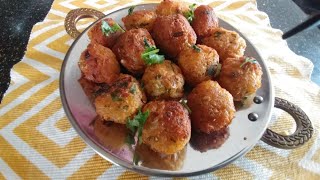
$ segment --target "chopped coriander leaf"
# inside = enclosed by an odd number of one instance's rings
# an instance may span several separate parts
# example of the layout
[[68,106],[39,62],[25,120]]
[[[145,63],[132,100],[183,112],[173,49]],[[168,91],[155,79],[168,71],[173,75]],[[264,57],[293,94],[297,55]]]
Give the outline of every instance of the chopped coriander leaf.
[[127,144],[131,145],[135,144],[135,140],[133,135],[129,134],[128,134],[125,141]]
[[133,161],[134,165],[138,165],[138,163],[140,160],[140,159],[137,153],[135,152],[133,157]]
[[128,11],[128,15],[131,15],[132,14],[134,9],[136,6],[131,6]]
[[145,37],[144,40],[144,44],[146,48],[152,48],[152,47],[149,43]]
[[[141,108],[138,113],[132,120],[130,119],[129,118],[126,124],[126,127],[133,133],[131,134],[136,134],[137,130],[138,132],[138,139],[141,139],[142,134],[142,130],[145,123],[149,115],[149,111],[143,112],[141,110]],[[140,144],[140,141],[139,142]]]
[[220,74],[222,65],[219,63],[218,62],[214,75],[214,77],[216,77]]
[[136,86],[137,85],[133,84],[130,89],[129,91],[131,94],[135,94],[136,90]]
[[112,100],[115,101],[122,101],[122,99],[118,93],[114,92],[112,92],[111,95]]
[[151,46],[147,40],[146,37],[144,40],[145,50],[141,55],[141,57],[145,62],[148,65],[154,64],[161,63],[164,61],[164,56],[162,55],[158,55],[159,49],[158,50],[155,46]]
[[215,73],[215,65],[211,65],[207,68],[206,73],[206,75],[211,76]]
[[245,61],[240,65],[240,69],[241,68],[246,64],[248,63],[255,64],[257,63],[257,60],[256,59],[247,57],[246,59],[245,57]]
[[191,23],[193,21],[194,17],[194,12],[196,4],[193,4],[189,6],[189,10],[188,11],[184,13],[184,15],[189,22]]
[[120,31],[124,32],[124,31],[120,26],[119,24],[115,23],[114,25],[110,26],[106,21],[102,21],[101,27],[102,31],[103,32],[105,36],[108,36],[112,33],[116,33],[114,32]]
[[201,50],[198,46],[194,44],[193,46],[192,44],[192,47],[195,51],[200,52]]

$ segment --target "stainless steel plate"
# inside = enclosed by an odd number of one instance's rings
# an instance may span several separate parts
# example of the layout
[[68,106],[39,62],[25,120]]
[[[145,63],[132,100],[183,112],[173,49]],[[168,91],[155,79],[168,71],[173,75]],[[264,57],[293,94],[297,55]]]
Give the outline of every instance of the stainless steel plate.
[[[230,30],[236,31],[246,40],[247,48],[244,55],[255,57],[260,64],[263,70],[262,83],[262,87],[257,91],[257,95],[262,96],[264,100],[261,104],[253,104],[248,108],[241,109],[237,111],[236,116],[229,127],[230,136],[220,148],[207,151],[203,153],[193,149],[188,143],[185,153],[183,167],[179,170],[174,171],[154,169],[141,166],[136,166],[132,164],[132,153],[128,147],[124,146],[119,150],[116,151],[103,143],[95,134],[93,128],[90,124],[96,115],[94,107],[84,93],[78,81],[81,75],[80,70],[78,66],[78,62],[81,52],[85,50],[90,41],[87,34],[88,31],[92,25],[85,30],[75,41],[70,48],[64,60],[61,71],[60,84],[60,89],[62,101],[67,115],[72,125],[85,142],[104,158],[113,163],[144,174],[160,176],[184,176],[197,175],[203,173],[212,171],[222,167],[242,156],[247,152],[259,141],[266,129],[271,117],[271,110],[274,105],[274,95],[271,83],[270,74],[265,63],[250,41],[247,39],[234,27],[220,19],[220,26]],[[112,18],[122,26],[121,18],[127,15],[129,8],[124,8],[106,15],[106,17]],[[148,4],[144,5],[138,5],[134,10],[153,9],[156,5],[154,4]],[[252,112],[257,113],[259,117],[257,121],[250,121],[247,116]]]

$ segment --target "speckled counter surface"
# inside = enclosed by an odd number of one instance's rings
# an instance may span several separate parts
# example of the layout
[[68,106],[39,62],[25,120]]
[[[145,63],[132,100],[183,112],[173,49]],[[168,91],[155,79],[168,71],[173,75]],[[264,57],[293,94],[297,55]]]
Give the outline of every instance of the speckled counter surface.
[[[27,0],[23,1],[17,0],[12,0],[8,1],[2,0],[0,2],[0,49],[0,101],[4,93],[9,86],[10,78],[10,70],[13,65],[21,60],[24,54],[32,27],[35,23],[43,20],[49,10],[53,0]],[[303,11],[290,0],[257,0],[259,9],[266,12],[269,16],[273,27],[286,31],[293,27],[307,18],[307,15],[303,13]],[[288,40],[289,47],[295,52],[312,60],[315,65],[315,69],[312,78],[313,81],[320,85],[320,29],[313,29],[307,30],[289,39]]]

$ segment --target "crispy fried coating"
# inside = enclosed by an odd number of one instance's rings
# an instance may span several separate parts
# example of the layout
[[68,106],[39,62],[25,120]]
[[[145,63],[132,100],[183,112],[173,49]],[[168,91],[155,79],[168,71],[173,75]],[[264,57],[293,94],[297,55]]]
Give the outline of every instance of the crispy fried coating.
[[116,23],[113,19],[109,18],[106,18],[96,24],[89,30],[88,35],[90,39],[92,42],[100,44],[111,49],[117,40],[119,36],[124,32],[121,31],[117,31],[113,33],[111,33],[107,35],[104,34],[101,27],[103,21],[107,22],[110,26],[112,26]]
[[194,12],[194,18],[191,24],[198,37],[199,38],[200,38],[204,37],[210,33],[210,29],[219,27],[218,19],[215,13],[213,8],[207,5],[202,5],[198,7],[197,7]]
[[244,55],[244,52],[246,47],[246,43],[244,39],[236,32],[234,31],[230,31],[223,28],[215,28],[210,30],[210,34],[206,37],[202,39],[201,40],[202,44],[206,45],[213,48],[218,52],[220,59],[222,63],[226,58],[231,57],[240,57]]
[[202,82],[203,81],[212,79],[217,70],[219,61],[219,56],[217,52],[213,49],[207,46],[203,45],[197,45],[197,47],[188,47],[184,48],[181,52],[178,57],[178,64],[182,71],[185,79],[186,83],[192,86],[194,86]]
[[145,45],[144,40],[146,39],[151,46],[154,46],[155,44],[151,36],[147,30],[142,28],[138,28],[140,29],[132,29],[127,31],[120,36],[117,42],[114,46],[112,50],[116,54],[117,58],[124,67],[129,71],[134,74],[138,75],[143,73],[146,67],[146,63],[144,61],[141,56],[145,50]]
[[[246,64],[245,62],[248,57],[241,57],[239,58],[229,58],[225,60],[222,64],[222,68],[219,77],[218,81],[220,85],[231,93],[235,101],[241,101],[248,96],[256,92],[261,86],[261,81],[263,72],[260,66],[257,62],[253,63],[247,62]],[[254,59],[253,57],[249,59]]]
[[173,0],[163,0],[156,8],[156,14],[160,16],[164,16],[176,14],[183,14],[187,11],[189,10],[188,5],[185,3]]
[[114,82],[118,77],[120,73],[120,66],[114,54],[110,49],[99,44],[94,43],[90,43],[87,48],[81,55],[79,62],[79,67],[85,78],[96,83],[105,83],[110,84]]
[[195,131],[207,133],[208,134],[222,129],[229,125],[234,117],[235,111],[232,95],[226,90],[220,87],[220,86],[217,82],[210,80],[201,83],[196,86],[187,97],[187,104],[192,111],[191,115],[192,127]]
[[137,80],[133,77],[125,74],[121,74],[115,83],[111,86],[107,92],[101,94],[96,97],[94,102],[97,114],[102,117],[106,121],[111,121],[122,124],[126,124],[128,118],[133,117],[144,104],[146,101],[146,97],[139,84]]
[[190,139],[191,133],[191,125],[187,110],[177,101],[151,101],[144,106],[143,109],[144,112],[149,111],[150,114],[143,128],[142,137],[142,141],[147,145],[153,150],[160,153],[169,154],[173,154],[183,149]]
[[185,17],[179,14],[175,15],[163,16],[157,17],[157,18],[154,24],[153,33],[153,37],[157,45],[165,54],[167,56],[170,58],[175,58],[181,51],[185,46],[187,46],[195,44],[197,39],[196,35],[194,31]]
[[159,64],[154,64],[150,66],[147,67],[144,74],[142,78],[142,81],[144,85],[144,89],[149,99],[178,99],[182,97],[183,95],[183,91],[184,81],[183,76],[179,67],[172,62],[166,59],[163,63]]
[[157,16],[155,12],[154,11],[144,10],[140,10],[138,11],[134,11],[133,13],[122,18],[122,20],[125,26],[126,30],[134,29],[135,28],[144,28],[151,32],[153,27],[154,22]]

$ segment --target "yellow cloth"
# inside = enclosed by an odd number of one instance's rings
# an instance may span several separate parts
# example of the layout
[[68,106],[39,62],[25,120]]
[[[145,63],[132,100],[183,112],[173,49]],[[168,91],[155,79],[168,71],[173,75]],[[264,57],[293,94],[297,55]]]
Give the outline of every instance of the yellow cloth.
[[[26,179],[55,178],[53,179],[72,178],[88,179],[99,177],[105,179],[147,179],[152,177],[143,176],[114,165],[103,159],[84,143],[71,127],[63,111],[60,100],[58,87],[60,67],[64,57],[73,40],[66,33],[64,29],[64,18],[71,9],[82,7],[94,8],[106,13],[127,6],[140,3],[157,2],[148,0],[123,1],[115,0],[104,1],[94,0],[55,0],[49,13],[43,22],[38,23],[33,27],[26,53],[21,62],[14,66],[11,72],[12,80],[11,85],[5,96],[0,108],[0,179],[4,178],[13,179],[20,177]],[[265,60],[272,74],[276,95],[287,99],[300,106],[310,118],[315,128],[315,132],[312,139],[303,147],[292,150],[282,150],[274,148],[260,142],[245,156],[224,168],[195,178],[248,179],[256,178],[261,179],[320,179],[320,138],[319,133],[320,101],[320,92],[319,87],[310,81],[310,76],[313,66],[309,60],[297,55],[290,51],[285,41],[281,39],[282,31],[271,28],[268,17],[265,13],[258,11],[255,0],[212,0],[200,1],[194,2],[210,4],[214,7],[219,17],[230,23],[237,28],[250,39],[260,52]],[[287,134],[291,132],[282,130],[292,128],[293,121],[283,111],[274,111],[272,128],[280,132]],[[83,28],[88,25],[87,21],[79,22],[79,26]]]

